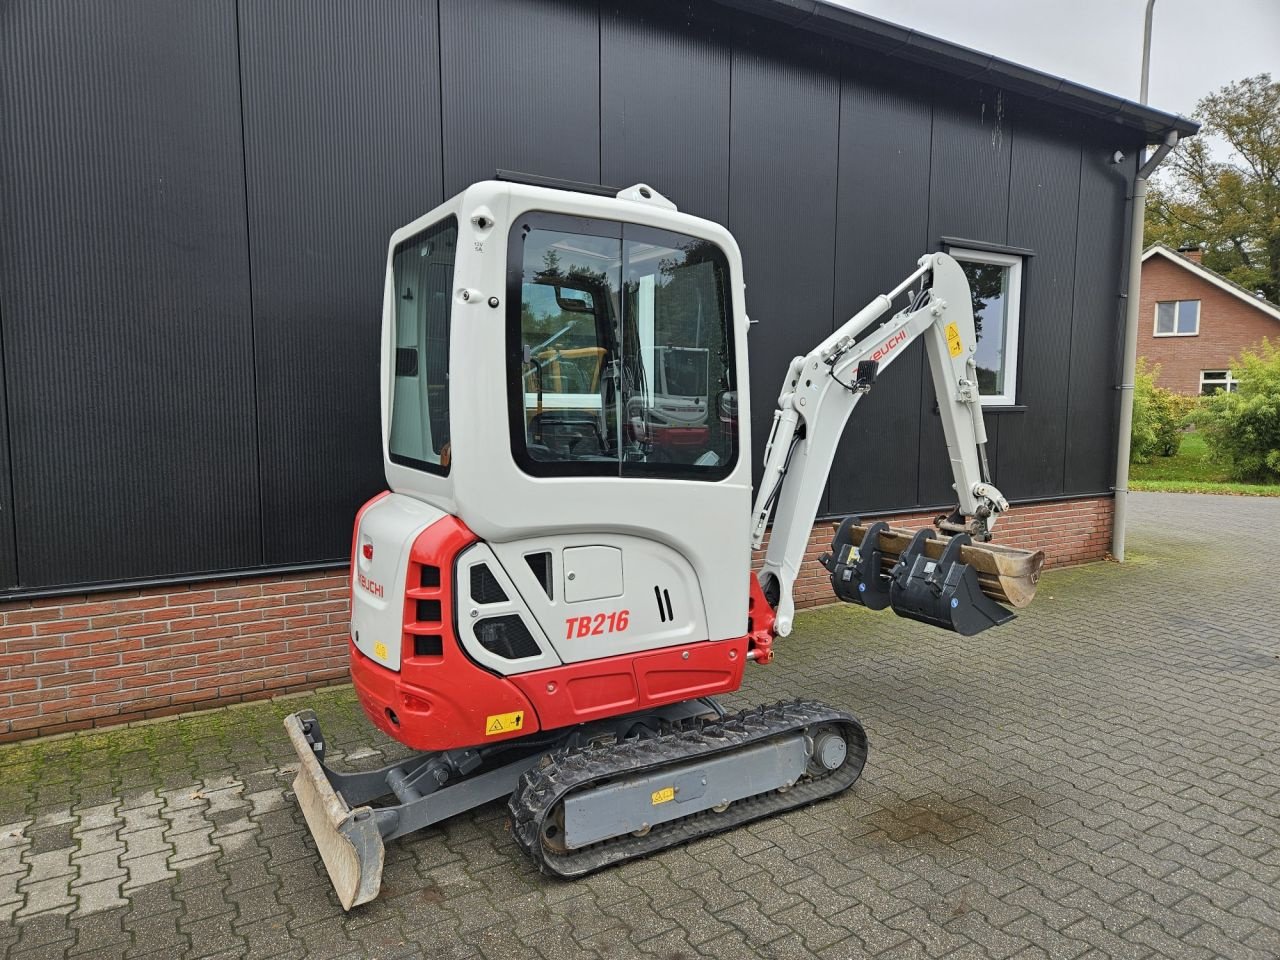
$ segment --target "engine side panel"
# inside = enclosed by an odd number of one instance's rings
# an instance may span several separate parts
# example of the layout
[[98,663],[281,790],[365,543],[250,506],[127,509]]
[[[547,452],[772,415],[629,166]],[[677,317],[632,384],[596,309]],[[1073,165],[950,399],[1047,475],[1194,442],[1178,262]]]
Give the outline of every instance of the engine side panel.
[[[691,564],[676,550],[658,541],[617,534],[585,534],[548,536],[489,545],[561,661],[568,664],[706,641],[710,638],[701,586]],[[460,609],[460,619],[472,615]]]

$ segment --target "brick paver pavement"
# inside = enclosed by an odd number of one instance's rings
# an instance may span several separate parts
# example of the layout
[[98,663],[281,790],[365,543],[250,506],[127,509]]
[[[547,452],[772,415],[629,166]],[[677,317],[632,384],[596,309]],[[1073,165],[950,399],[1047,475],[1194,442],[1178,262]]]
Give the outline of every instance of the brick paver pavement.
[[[1280,948],[1280,608],[1274,569],[1280,500],[1147,494],[1133,497],[1132,562],[1053,572],[1044,579],[1037,603],[1010,627],[970,639],[845,606],[804,613],[772,666],[751,668],[738,703],[798,696],[821,698],[859,713],[873,743],[865,776],[836,800],[573,882],[542,878],[521,858],[505,831],[505,806],[496,803],[390,846],[381,899],[344,916],[287,790],[294,763],[278,719],[303,703],[264,704],[149,726],[0,749],[0,944],[9,958],[216,957],[726,957],[1186,957],[1277,958]],[[390,746],[363,722],[348,689],[315,695],[336,760],[375,763]]]

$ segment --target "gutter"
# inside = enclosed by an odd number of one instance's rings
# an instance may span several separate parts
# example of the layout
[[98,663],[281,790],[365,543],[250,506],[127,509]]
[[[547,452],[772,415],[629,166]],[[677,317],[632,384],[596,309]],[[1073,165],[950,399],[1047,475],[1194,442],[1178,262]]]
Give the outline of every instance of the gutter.
[[977,50],[822,0],[714,0],[715,4],[841,43],[873,51],[889,58],[922,65],[952,77],[991,84],[1031,100],[1046,102],[1100,120],[1112,122],[1143,132],[1153,142],[1172,130],[1184,137],[1194,135],[1200,126],[1196,121],[1172,114]]
[[1180,139],[1178,131],[1172,128],[1166,134],[1163,142],[1137,172],[1132,197],[1129,245],[1129,267],[1121,382],[1118,388],[1121,392],[1119,433],[1117,447],[1115,492],[1111,547],[1112,558],[1121,563],[1125,558],[1127,504],[1136,362],[1138,341],[1143,244],[1147,187],[1150,176]]

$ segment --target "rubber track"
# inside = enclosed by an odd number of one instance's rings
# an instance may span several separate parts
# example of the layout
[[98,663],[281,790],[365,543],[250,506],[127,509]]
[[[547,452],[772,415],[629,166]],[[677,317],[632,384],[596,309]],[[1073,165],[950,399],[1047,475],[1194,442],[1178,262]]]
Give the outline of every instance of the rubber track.
[[[868,753],[864,729],[854,716],[815,701],[797,701],[748,710],[712,721],[691,721],[658,736],[554,753],[523,775],[509,801],[512,830],[517,843],[544,874],[574,877],[832,797],[851,786],[860,776]],[[581,791],[602,780],[631,775],[718,755],[818,725],[841,727],[848,745],[845,763],[837,770],[814,777],[807,774],[786,793],[775,790],[737,801],[721,814],[708,810],[655,826],[643,837],[627,834],[577,850],[551,851],[541,841],[543,825],[570,793]]]

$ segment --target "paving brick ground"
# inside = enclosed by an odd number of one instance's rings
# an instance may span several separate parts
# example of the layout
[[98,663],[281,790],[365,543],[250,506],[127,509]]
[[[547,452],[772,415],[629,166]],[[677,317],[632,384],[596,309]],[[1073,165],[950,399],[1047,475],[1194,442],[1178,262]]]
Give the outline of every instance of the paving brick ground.
[[[844,606],[805,613],[772,666],[752,669],[738,702],[811,695],[857,711],[868,728],[873,750],[864,779],[840,799],[571,883],[540,878],[516,853],[498,803],[389,847],[382,898],[344,916],[287,790],[294,763],[278,723],[293,701],[0,750],[0,946],[10,958],[217,957],[652,957],[686,960],[696,957],[1185,957],[1276,958],[1280,953],[1280,604],[1274,575],[1280,500],[1135,495],[1131,563],[1052,572],[1034,607],[1008,628],[969,640]],[[334,753],[350,764],[374,763],[393,748],[364,725],[348,689],[315,695]]]

